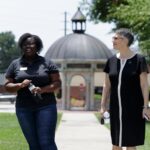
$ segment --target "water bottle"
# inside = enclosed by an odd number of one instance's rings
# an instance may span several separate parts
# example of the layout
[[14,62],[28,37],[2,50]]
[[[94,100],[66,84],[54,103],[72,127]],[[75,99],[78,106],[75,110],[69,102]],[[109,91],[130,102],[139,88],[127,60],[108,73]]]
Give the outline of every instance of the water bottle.
[[32,83],[30,83],[28,89],[29,87],[29,89],[32,94],[34,101],[36,101],[38,104],[42,99],[42,98],[41,94],[37,93],[32,93],[32,91],[36,86]]
[[35,87],[36,86],[32,83],[30,83],[28,89],[29,87],[30,92],[32,92],[32,91]]
[[104,112],[102,119],[101,117],[100,123],[103,125],[103,124],[107,124],[110,123],[110,116],[109,112],[105,111],[107,112]]
[[105,111],[103,115],[104,119],[104,123],[106,124],[110,123],[110,116],[109,112],[106,111],[106,113]]

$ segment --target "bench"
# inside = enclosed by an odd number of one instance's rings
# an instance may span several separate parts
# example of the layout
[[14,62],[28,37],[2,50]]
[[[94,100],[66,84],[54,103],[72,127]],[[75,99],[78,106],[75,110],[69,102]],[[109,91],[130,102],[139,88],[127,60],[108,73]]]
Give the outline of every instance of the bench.
[[13,104],[14,103],[16,99],[16,95],[13,95],[9,94],[11,95],[0,94],[0,102],[3,101],[9,101]]

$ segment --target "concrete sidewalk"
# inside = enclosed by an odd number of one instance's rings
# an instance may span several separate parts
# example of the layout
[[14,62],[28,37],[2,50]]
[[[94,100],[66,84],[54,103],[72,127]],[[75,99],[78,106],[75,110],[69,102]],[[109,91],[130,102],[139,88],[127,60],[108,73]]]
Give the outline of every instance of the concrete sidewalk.
[[0,112],[9,113],[15,113],[15,104],[11,104],[10,102],[0,102]]
[[[94,114],[94,112],[74,111],[63,111],[63,114],[61,122],[57,130],[56,135],[56,143],[58,147],[58,150],[109,150],[113,149],[111,147],[110,133],[108,129],[103,125],[100,124],[96,118]],[[0,106],[0,112],[7,112],[14,113],[15,111],[15,105],[13,104],[5,103],[1,103]]]
[[108,129],[103,125],[100,124],[96,118],[93,112],[84,112],[66,111],[68,112],[63,112],[63,115],[61,123],[57,130],[56,135],[56,142],[59,150],[104,150],[110,150],[112,149],[110,137],[110,133]]

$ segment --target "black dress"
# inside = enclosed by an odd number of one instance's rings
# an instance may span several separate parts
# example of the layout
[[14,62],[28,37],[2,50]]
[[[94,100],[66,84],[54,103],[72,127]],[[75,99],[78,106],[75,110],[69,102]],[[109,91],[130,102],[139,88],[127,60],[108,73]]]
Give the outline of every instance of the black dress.
[[111,85],[110,102],[110,114],[111,132],[112,144],[118,146],[123,147],[143,145],[144,144],[145,134],[145,121],[142,117],[142,112],[143,108],[142,107],[144,103],[144,102],[140,85],[140,75],[142,72],[146,72],[148,71],[146,63],[145,58],[139,54],[135,54],[134,56],[126,60],[121,61],[123,60],[120,59],[115,55],[109,59],[108,60],[104,69],[104,72],[108,73]]

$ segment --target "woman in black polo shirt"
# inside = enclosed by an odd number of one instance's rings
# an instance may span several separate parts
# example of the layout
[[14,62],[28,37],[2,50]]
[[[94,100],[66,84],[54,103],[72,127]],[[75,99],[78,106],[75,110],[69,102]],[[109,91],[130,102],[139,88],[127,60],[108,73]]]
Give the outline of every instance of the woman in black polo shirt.
[[19,38],[18,44],[21,50],[23,55],[19,58],[14,60],[10,65],[7,70],[6,75],[6,80],[5,87],[7,91],[12,92],[17,92],[16,107],[16,112],[18,120],[24,135],[25,136],[31,150],[58,150],[54,140],[55,136],[55,131],[57,119],[56,99],[55,98],[54,91],[60,88],[61,84],[60,75],[59,77],[59,72],[55,64],[54,64],[49,60],[47,60],[43,57],[38,55],[42,48],[43,48],[43,44],[41,40],[38,36],[29,33],[25,33]]

